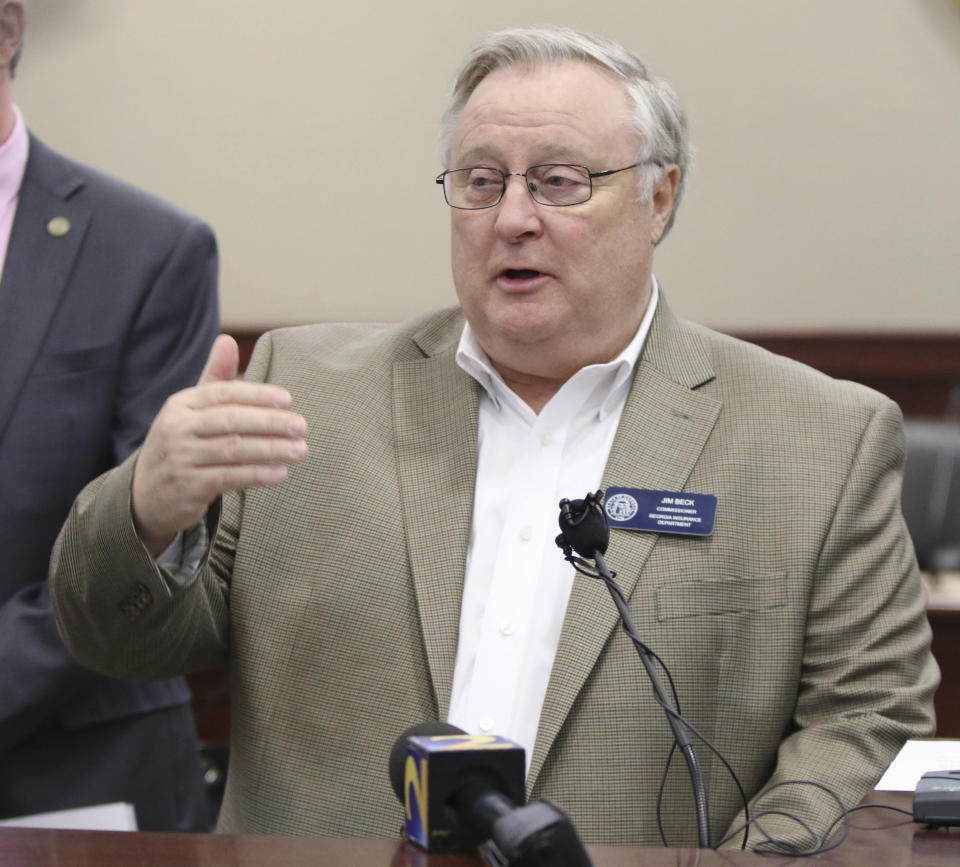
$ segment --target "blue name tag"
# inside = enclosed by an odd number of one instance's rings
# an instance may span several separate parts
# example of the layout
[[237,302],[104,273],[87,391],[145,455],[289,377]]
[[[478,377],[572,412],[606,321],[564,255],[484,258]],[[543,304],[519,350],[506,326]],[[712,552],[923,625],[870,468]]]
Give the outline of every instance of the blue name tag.
[[717,502],[715,495],[615,487],[609,487],[605,495],[604,507],[609,527],[629,530],[704,536],[712,534]]

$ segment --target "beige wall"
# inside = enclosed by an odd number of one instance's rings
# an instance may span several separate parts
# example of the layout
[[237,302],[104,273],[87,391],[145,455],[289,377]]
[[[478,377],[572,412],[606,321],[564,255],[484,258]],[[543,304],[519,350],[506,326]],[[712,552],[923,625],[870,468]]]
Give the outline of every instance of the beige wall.
[[459,58],[477,35],[512,24],[561,23],[610,35],[634,48],[677,87],[689,113],[699,160],[673,235],[660,248],[656,270],[676,309],[702,321],[725,328],[960,329],[960,7],[951,0],[490,0],[482,2],[343,3],[291,0],[30,0],[26,51],[14,91],[30,127],[52,146],[167,197],[211,221],[220,239],[223,321],[232,326],[347,318],[397,318],[455,300],[449,276],[446,208],[436,185],[436,126]]

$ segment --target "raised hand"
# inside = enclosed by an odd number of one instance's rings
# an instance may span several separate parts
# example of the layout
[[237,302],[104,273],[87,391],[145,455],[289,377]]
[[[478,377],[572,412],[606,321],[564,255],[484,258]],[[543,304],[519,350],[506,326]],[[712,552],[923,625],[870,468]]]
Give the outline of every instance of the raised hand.
[[287,390],[273,385],[238,381],[239,351],[234,338],[221,334],[214,343],[198,385],[170,396],[154,420],[137,459],[132,484],[132,510],[135,526],[146,547],[156,556],[167,547],[179,531],[190,528],[203,519],[209,505],[224,492],[254,486],[276,486],[287,478],[287,465],[303,460],[307,455],[305,418],[289,410],[292,398]]

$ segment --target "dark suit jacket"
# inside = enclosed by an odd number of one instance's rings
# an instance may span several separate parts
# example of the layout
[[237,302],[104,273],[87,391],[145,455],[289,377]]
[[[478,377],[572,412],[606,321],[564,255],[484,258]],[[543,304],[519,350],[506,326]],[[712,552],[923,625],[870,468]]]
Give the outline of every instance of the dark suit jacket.
[[[447,310],[399,326],[327,325],[280,330],[261,338],[247,375],[286,386],[309,423],[310,456],[282,486],[226,496],[213,552],[194,582],[180,586],[163,576],[137,538],[128,511],[131,460],[85,488],[54,548],[51,576],[58,622],[73,651],[102,670],[142,675],[201,667],[230,658],[232,760],[219,828],[227,832],[396,835],[403,816],[387,780],[387,757],[396,736],[413,723],[447,715],[452,682],[476,471],[479,386],[454,363],[462,318]],[[608,553],[642,639],[671,667],[684,713],[730,760],[751,797],[766,784],[802,778],[831,786],[849,806],[860,800],[907,737],[933,734],[932,697],[937,678],[916,562],[898,505],[903,442],[899,410],[885,397],[676,318],[661,297],[605,469],[603,484],[716,494],[715,532],[709,538],[613,530]],[[549,798],[567,811],[588,843],[657,844],[657,789],[673,738],[602,583],[576,578],[545,699],[527,781],[529,796]],[[664,791],[663,818],[672,845],[696,845],[689,781],[676,757]],[[836,802],[813,786],[777,788],[763,808],[791,810],[822,832],[836,815]],[[701,747],[715,838],[738,823],[739,795],[718,761]],[[761,824],[773,835],[802,839],[800,825],[772,815]]]
[[[17,787],[43,785],[45,768],[37,767],[31,779],[13,779],[7,761],[38,731],[73,730],[189,701],[189,694],[183,679],[135,683],[115,681],[88,671],[71,658],[59,641],[49,606],[46,578],[50,549],[74,497],[87,481],[126,457],[137,447],[166,396],[195,382],[218,328],[216,288],[217,258],[213,232],[200,221],[143,192],[57,155],[33,136],[0,287],[0,809]],[[50,785],[51,806],[84,802],[84,780],[60,778]],[[117,775],[133,773],[131,768],[116,768]]]

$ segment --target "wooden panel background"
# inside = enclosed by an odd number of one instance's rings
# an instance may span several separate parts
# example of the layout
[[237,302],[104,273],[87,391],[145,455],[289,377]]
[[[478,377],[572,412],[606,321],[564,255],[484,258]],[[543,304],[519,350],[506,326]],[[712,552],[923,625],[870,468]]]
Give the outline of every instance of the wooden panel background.
[[[786,333],[742,332],[735,335],[778,353],[805,363],[835,377],[863,383],[889,396],[899,404],[907,416],[941,417],[960,413],[960,333]],[[264,329],[227,329],[238,341],[241,353],[241,365],[245,367],[255,342]]]

